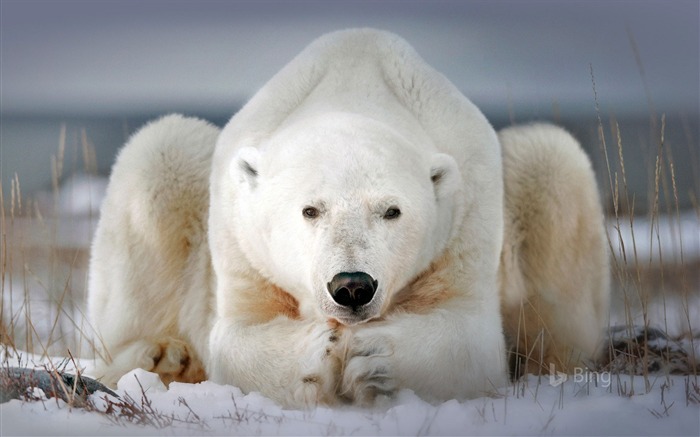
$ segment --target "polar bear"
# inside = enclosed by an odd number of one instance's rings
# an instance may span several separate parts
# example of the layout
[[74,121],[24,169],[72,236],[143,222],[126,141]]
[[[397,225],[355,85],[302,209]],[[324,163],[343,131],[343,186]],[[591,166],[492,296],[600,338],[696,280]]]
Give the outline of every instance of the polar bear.
[[[427,65],[406,42],[393,34],[370,29],[339,31],[316,40],[267,83],[220,131],[205,121],[172,114],[150,124],[134,135],[120,153],[112,174],[92,248],[89,281],[89,314],[97,332],[98,376],[111,385],[134,366],[158,372],[166,382],[212,380],[261,393],[288,407],[350,402],[365,406],[406,387],[429,401],[482,396],[507,383],[507,348],[526,363],[542,356],[564,366],[594,356],[603,326],[607,285],[602,216],[590,164],[574,139],[558,128],[544,125],[507,129],[499,137],[480,111],[444,77]],[[568,284],[562,276],[572,273],[578,283]]]

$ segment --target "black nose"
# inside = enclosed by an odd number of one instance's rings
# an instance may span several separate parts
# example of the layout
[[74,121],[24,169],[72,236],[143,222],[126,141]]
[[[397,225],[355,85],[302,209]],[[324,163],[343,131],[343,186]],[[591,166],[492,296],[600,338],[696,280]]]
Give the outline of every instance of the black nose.
[[331,282],[327,284],[328,289],[335,302],[343,306],[355,308],[365,305],[371,301],[377,288],[378,282],[369,275],[363,272],[358,272],[348,273],[344,272],[336,275]]

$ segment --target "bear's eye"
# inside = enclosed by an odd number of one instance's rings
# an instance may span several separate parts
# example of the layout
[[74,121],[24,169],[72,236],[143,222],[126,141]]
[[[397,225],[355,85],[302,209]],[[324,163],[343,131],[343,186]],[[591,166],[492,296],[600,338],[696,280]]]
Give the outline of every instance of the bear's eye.
[[395,219],[399,217],[401,213],[400,209],[399,209],[395,207],[390,207],[385,213],[383,218],[386,219],[391,220]]
[[310,207],[305,207],[302,212],[303,216],[308,219],[313,219],[317,218],[320,214],[320,212],[317,208],[308,206]]

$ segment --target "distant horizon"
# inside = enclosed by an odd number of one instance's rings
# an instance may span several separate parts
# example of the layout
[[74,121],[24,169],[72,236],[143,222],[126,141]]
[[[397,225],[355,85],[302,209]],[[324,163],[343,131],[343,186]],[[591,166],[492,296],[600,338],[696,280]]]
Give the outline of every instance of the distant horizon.
[[[62,124],[66,126],[66,141],[65,160],[72,165],[64,166],[64,180],[74,172],[80,173],[83,166],[82,131],[85,130],[87,140],[95,149],[97,170],[100,175],[107,176],[119,150],[132,134],[146,123],[167,113],[155,114],[96,116],[3,116],[0,131],[0,173],[6,202],[9,202],[9,190],[12,179],[17,172],[24,195],[32,195],[52,187],[50,159],[57,154]],[[617,141],[611,130],[611,123],[616,122],[620,125],[628,185],[635,198],[637,213],[646,213],[653,184],[653,163],[659,146],[661,123],[661,115],[657,115],[655,136],[651,137],[652,122],[650,116],[636,117],[617,117],[601,115],[610,160],[617,163]],[[672,152],[676,182],[680,196],[679,206],[683,209],[693,208],[693,204],[687,194],[691,191],[700,192],[698,168],[700,163],[694,162],[699,153],[691,154],[687,134],[700,131],[700,121],[689,118],[669,115],[666,122],[665,145]],[[591,160],[597,176],[601,193],[605,195],[610,191],[606,165],[599,140],[597,116],[593,110],[588,117],[567,118],[550,115],[526,117],[516,113],[514,123],[549,122],[558,124],[569,130],[581,143]],[[223,114],[205,114],[194,111],[182,111],[184,115],[202,118],[222,128],[230,117]],[[484,112],[491,124],[497,129],[511,125],[510,115],[503,112],[498,118]],[[610,208],[610,202],[605,202],[606,208]]]
[[2,97],[0,116],[39,114],[103,114],[162,113],[165,108],[191,108],[221,112],[244,103],[271,77],[309,43],[326,32],[352,27],[374,27],[394,32],[408,41],[424,58],[486,112],[546,113],[556,106],[564,115],[579,116],[593,111],[592,67],[602,113],[646,115],[652,105],[657,113],[677,111],[700,116],[700,41],[700,5],[696,0],[653,1],[437,1],[433,2],[289,1],[243,2],[198,1],[92,2],[61,0],[2,1],[0,44]]

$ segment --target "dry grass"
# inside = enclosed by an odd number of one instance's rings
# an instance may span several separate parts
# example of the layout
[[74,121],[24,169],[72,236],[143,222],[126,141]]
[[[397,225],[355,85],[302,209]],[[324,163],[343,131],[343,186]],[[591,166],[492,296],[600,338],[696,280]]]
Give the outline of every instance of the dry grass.
[[[57,155],[51,157],[52,199],[41,198],[31,199],[23,198],[19,175],[15,174],[6,196],[6,187],[1,186],[0,202],[2,245],[0,264],[1,290],[2,300],[0,304],[0,340],[6,353],[8,347],[47,356],[68,356],[69,351],[77,356],[89,356],[95,349],[91,343],[92,333],[84,313],[87,285],[88,244],[97,218],[90,216],[66,219],[59,214],[62,191],[58,187],[64,171],[65,129],[61,129]],[[85,157],[85,167],[79,170],[89,175],[95,175],[94,150],[84,134],[80,145]]]
[[[651,96],[647,93],[651,114],[650,118],[651,142],[656,145],[650,184],[650,204],[646,208],[651,229],[645,234],[636,233],[635,220],[638,215],[635,209],[635,194],[631,192],[627,182],[623,143],[620,126],[613,117],[610,121],[610,130],[615,140],[615,151],[609,150],[598,102],[594,73],[591,65],[591,76],[598,122],[598,137],[606,165],[608,185],[606,189],[612,200],[612,218],[619,242],[616,246],[610,238],[611,265],[614,281],[614,299],[620,299],[627,341],[626,348],[615,348],[611,342],[607,364],[607,370],[623,370],[632,375],[642,374],[648,392],[650,388],[649,371],[658,368],[658,361],[667,369],[674,369],[672,361],[679,358],[671,349],[674,341],[685,340],[689,350],[682,357],[685,361],[681,367],[688,373],[698,377],[698,363],[693,352],[699,342],[697,320],[692,320],[692,304],[696,305],[700,288],[699,259],[686,260],[681,222],[680,201],[671,149],[665,141],[666,115],[656,116]],[[655,324],[662,334],[669,332],[668,316],[671,302],[680,314],[686,329],[666,342],[666,347],[661,350],[649,348],[649,343],[659,338],[650,338],[651,327]],[[658,225],[663,216],[674,224],[676,241],[662,240]],[[646,242],[653,252],[645,262],[637,249],[639,240]],[[679,258],[673,260],[664,259],[664,247],[678,247]],[[650,319],[652,306],[662,307],[661,319]],[[646,90],[648,90],[636,46],[631,38]],[[630,230],[631,238],[624,238],[621,230],[624,226]],[[696,217],[700,217],[700,209],[694,201]],[[698,198],[692,190],[688,194],[691,200]],[[693,144],[689,142],[688,147],[692,157]],[[611,165],[610,153],[615,157]],[[641,312],[641,321],[636,317]]]

